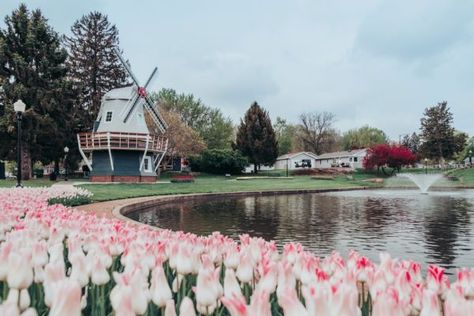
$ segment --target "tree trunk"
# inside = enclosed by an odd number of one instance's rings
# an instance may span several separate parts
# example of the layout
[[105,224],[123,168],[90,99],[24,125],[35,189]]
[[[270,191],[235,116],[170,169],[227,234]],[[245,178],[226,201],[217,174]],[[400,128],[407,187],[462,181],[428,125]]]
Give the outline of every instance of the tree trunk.
[[32,166],[31,155],[29,147],[25,144],[23,144],[21,152],[22,157],[21,158],[21,164],[22,180],[27,180],[31,179],[32,175]]
[[257,163],[254,163],[254,174],[257,174],[258,172],[258,167]]

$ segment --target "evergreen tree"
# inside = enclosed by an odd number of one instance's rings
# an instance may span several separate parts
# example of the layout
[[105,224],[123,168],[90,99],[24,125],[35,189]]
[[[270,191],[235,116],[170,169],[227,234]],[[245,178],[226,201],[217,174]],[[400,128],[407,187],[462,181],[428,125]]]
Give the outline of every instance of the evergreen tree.
[[80,106],[76,114],[76,120],[81,121],[85,129],[90,129],[94,120],[96,119],[100,106],[102,96],[111,89],[124,85],[127,81],[127,75],[125,71],[113,49],[114,47],[118,48],[119,44],[118,31],[116,27],[109,22],[107,16],[99,12],[91,12],[75,22],[71,28],[72,36],[64,38],[69,53],[68,64],[71,71],[70,76],[74,81],[77,88],[80,92],[81,97],[79,101]]
[[459,145],[457,145],[457,140],[454,133],[455,131],[452,126],[453,116],[448,106],[446,100],[434,106],[425,109],[424,116],[421,120],[420,136],[421,140],[421,152],[424,157],[437,160],[443,163],[445,159],[451,158],[455,152],[459,151]]
[[237,149],[245,156],[248,157],[249,162],[254,164],[254,172],[257,173],[258,169],[261,164],[270,165],[274,163],[278,155],[278,146],[275,133],[273,128],[267,111],[263,110],[255,101],[246,113],[238,128],[235,147]]
[[22,3],[10,16],[6,16],[5,21],[6,29],[0,31],[0,82],[3,82],[4,98],[4,105],[0,122],[0,158],[13,159],[16,151],[16,121],[12,105],[17,99],[22,99],[26,105],[26,111],[23,116],[22,133],[22,153],[24,164],[22,169],[25,179],[31,174],[31,162],[38,161],[46,163],[59,160],[63,154],[63,147],[71,142],[70,114],[75,96],[69,83],[65,80],[67,73],[66,61],[67,53],[61,46],[60,39],[57,33],[48,25],[47,20],[38,9],[31,12]]
[[411,135],[407,134],[403,137],[401,144],[402,145],[408,148],[416,155],[418,155],[420,144],[420,139],[418,135],[414,132]]

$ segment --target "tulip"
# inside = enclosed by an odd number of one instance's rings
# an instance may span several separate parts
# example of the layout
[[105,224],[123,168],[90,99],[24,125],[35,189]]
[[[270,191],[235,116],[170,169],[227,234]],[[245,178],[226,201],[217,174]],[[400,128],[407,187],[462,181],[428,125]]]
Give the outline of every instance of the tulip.
[[176,316],[176,313],[175,304],[174,300],[171,299],[166,302],[165,312],[164,310],[164,316]]
[[33,270],[28,259],[26,260],[19,254],[15,252],[11,252],[8,258],[8,265],[9,269],[7,277],[7,281],[10,288],[21,289],[25,289],[29,287],[33,281]]
[[253,267],[252,256],[250,252],[248,251],[243,251],[245,252],[241,253],[239,265],[237,268],[236,273],[237,278],[243,283],[250,283],[253,279]]
[[71,279],[67,278],[58,282],[57,289],[51,303],[50,316],[58,316],[65,315],[72,316],[81,316],[81,288],[78,282]]
[[186,296],[183,299],[180,306],[180,311],[179,315],[182,316],[194,316],[196,315],[193,303],[190,298]]
[[239,298],[243,297],[240,286],[236,278],[234,270],[229,268],[225,270],[224,285],[224,295],[225,297],[230,299],[234,297],[234,296]]
[[162,266],[158,266],[154,268],[152,274],[150,290],[151,295],[151,299],[158,307],[162,307],[166,306],[167,302],[172,299],[172,293],[165,274]]
[[283,295],[279,296],[278,301],[280,305],[283,309],[285,316],[309,316],[308,312],[301,302],[299,300],[296,293],[295,289],[291,287],[286,287]]
[[420,316],[441,316],[441,308],[438,296],[438,294],[432,290],[426,289],[423,293],[422,309],[421,310]]

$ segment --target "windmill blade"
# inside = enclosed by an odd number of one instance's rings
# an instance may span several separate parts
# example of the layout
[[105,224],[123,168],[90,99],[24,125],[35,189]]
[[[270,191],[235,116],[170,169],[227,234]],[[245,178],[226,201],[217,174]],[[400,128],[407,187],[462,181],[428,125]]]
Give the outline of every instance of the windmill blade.
[[129,75],[132,79],[136,86],[140,86],[138,81],[137,79],[131,70],[131,69],[126,61],[125,61],[120,52],[115,46],[113,49],[115,53],[121,62],[123,66],[126,70]]
[[135,96],[135,97],[134,101],[130,103],[132,104],[127,112],[123,121],[125,124],[131,115],[135,107],[139,102],[141,98],[140,97],[137,93]]
[[145,100],[144,107],[150,115],[154,122],[162,133],[166,133],[165,132],[168,126],[167,124],[159,112],[155,107],[149,97],[146,97]]
[[157,72],[158,68],[156,67],[155,67],[151,74],[146,82],[144,87],[145,89],[148,88],[149,84],[150,84],[154,77]]

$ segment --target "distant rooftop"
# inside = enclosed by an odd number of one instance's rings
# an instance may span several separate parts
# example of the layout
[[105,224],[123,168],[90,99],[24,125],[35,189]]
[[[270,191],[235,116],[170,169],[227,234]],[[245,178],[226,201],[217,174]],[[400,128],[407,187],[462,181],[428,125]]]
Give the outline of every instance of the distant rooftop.
[[328,159],[335,158],[350,157],[366,151],[366,149],[353,149],[355,150],[346,151],[342,151],[329,153],[325,153],[318,156],[317,159]]

